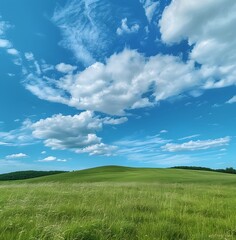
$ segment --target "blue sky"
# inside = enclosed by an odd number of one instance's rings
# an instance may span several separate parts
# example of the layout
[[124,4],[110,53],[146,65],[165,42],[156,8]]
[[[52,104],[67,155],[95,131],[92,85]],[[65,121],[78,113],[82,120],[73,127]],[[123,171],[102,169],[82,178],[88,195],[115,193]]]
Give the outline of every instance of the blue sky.
[[143,167],[168,167],[180,165],[201,166],[215,168],[236,167],[235,159],[236,151],[235,126],[236,116],[236,34],[234,29],[236,24],[236,2],[232,0],[206,0],[202,3],[191,0],[132,0],[128,1],[102,0],[33,1],[29,0],[16,1],[4,0],[0,2],[0,169],[1,173],[6,172],[31,169],[42,170],[73,170],[105,165],[121,165]]

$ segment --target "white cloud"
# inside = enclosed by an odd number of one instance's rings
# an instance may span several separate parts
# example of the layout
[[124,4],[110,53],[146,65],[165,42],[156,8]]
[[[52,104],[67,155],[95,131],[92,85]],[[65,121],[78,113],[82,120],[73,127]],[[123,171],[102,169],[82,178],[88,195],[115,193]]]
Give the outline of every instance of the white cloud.
[[159,5],[159,2],[150,0],[140,0],[140,1],[144,8],[146,16],[149,22],[150,23],[151,23]]
[[117,147],[115,146],[108,145],[103,143],[99,143],[90,146],[84,147],[86,148],[76,150],[76,153],[89,153],[90,156],[94,155],[98,155],[111,156],[115,154],[115,150],[117,150]]
[[118,146],[117,154],[125,157],[130,160],[147,162],[155,159],[155,160],[159,159],[160,156],[163,157],[163,155],[160,149],[161,146],[169,142],[169,140],[166,140],[159,137],[159,135],[150,136],[144,137],[141,140],[137,138],[129,138],[114,142],[114,145]]
[[14,48],[11,48],[7,49],[7,52],[8,54],[16,56],[19,55],[19,51]]
[[180,164],[188,164],[197,161],[197,158],[184,154],[173,155],[172,153],[163,153],[161,146],[171,141],[160,137],[157,135],[151,136],[143,137],[141,141],[140,138],[135,138],[125,139],[118,141],[114,143],[118,147],[117,154],[125,157],[130,161],[150,163],[152,164],[159,165],[172,166]]
[[182,141],[183,140],[192,139],[200,136],[200,134],[195,134],[193,135],[192,135],[180,138],[178,140]]
[[51,118],[42,119],[34,123],[30,126],[33,132],[33,136],[38,139],[43,139],[45,146],[49,147],[53,149],[67,149],[72,150],[78,153],[88,153],[91,155],[110,155],[114,147],[102,143],[102,139],[95,134],[101,130],[104,124],[111,124],[109,125],[119,124],[123,123],[126,119],[122,118],[121,119],[103,118],[96,117],[93,112],[87,111],[73,116],[64,116],[60,114],[52,116]]
[[86,111],[88,112],[82,112],[81,114],[73,116],[54,115],[53,117],[44,119],[32,124],[33,136],[40,139],[45,139],[45,145],[54,149],[68,149],[66,148],[73,149],[82,148],[91,145],[95,144],[100,143],[101,139],[95,135],[95,132],[102,128],[102,124],[100,120],[94,116],[92,112]]
[[46,151],[42,151],[41,154],[46,154]]
[[50,157],[47,157],[40,161],[55,161],[57,158],[53,156],[48,156]]
[[228,104],[236,103],[236,96],[234,96],[225,103],[229,103]]
[[6,74],[10,77],[14,77],[16,75],[13,73],[8,73]]
[[57,64],[56,67],[57,71],[64,73],[67,73],[72,72],[78,68],[75,66],[69,65],[71,64],[59,63],[61,64]]
[[34,56],[32,52],[26,52],[25,55],[26,60],[30,61],[34,61]]
[[59,159],[53,156],[50,156],[43,159],[37,161],[39,162],[65,162],[68,160],[64,159]]
[[124,117],[114,119],[114,118],[107,117],[103,119],[103,123],[105,124],[114,125],[118,125],[124,123],[128,121],[128,118]]
[[6,159],[15,159],[28,157],[29,156],[23,153],[19,153],[17,154],[8,155],[7,154]]
[[1,21],[0,22],[0,36],[4,36],[7,29],[11,27],[11,25],[10,24],[6,22],[1,20],[1,17],[0,15],[0,19]]
[[236,22],[236,2],[233,0],[220,0],[216,1],[212,0],[200,1],[188,0],[175,0],[165,9],[159,24],[162,35],[162,40],[168,44],[172,44],[180,41],[186,39],[193,48],[189,57],[193,60],[202,65],[201,68],[202,77],[208,81],[203,85],[203,89],[218,88],[234,85],[236,84],[236,34],[235,30]]
[[[99,0],[70,0],[61,7],[57,7],[52,18],[52,20],[57,27],[61,30],[62,36],[62,40],[59,44],[68,49],[71,50],[77,60],[85,66],[89,66],[97,61],[104,62],[106,58],[111,56],[111,54],[120,50],[120,46],[123,47],[133,45],[133,35],[129,33],[136,33],[140,28],[140,33],[144,33],[144,27],[142,23],[146,13],[149,20],[153,16],[157,5],[156,1],[146,1],[143,6],[145,11],[140,11],[142,6],[139,1],[135,2],[125,1],[120,1],[117,5],[117,1]],[[126,33],[125,38],[117,38],[117,34],[122,34]],[[144,37],[142,34],[136,36],[142,41]],[[139,9],[138,14],[137,13],[137,9]]]
[[161,134],[166,133],[168,133],[168,131],[164,129],[165,130],[161,130],[160,132]]
[[207,140],[203,140],[191,141],[180,144],[174,143],[168,143],[164,146],[162,146],[163,151],[171,152],[186,151],[191,151],[204,150],[212,148],[220,147],[228,145],[230,141],[230,137],[223,137],[225,138],[211,139]]
[[109,29],[103,22],[107,20],[109,12],[104,11],[110,7],[109,2],[103,2],[83,0],[79,1],[75,0],[71,0],[61,8],[57,8],[54,13],[52,20],[60,29],[62,31],[63,39],[61,43],[64,47],[70,49],[74,54],[77,60],[81,61],[87,66],[95,62],[95,57],[107,52],[107,46],[110,42]]
[[0,48],[7,48],[11,47],[11,45],[10,41],[9,41],[5,39],[0,39]]
[[115,54],[106,60],[105,64],[98,62],[85,69],[84,71],[73,74],[68,74],[62,77],[58,80],[52,79],[45,76],[39,76],[34,72],[28,75],[25,81],[26,88],[41,99],[43,99],[54,102],[59,102],[76,108],[80,110],[86,110],[97,111],[113,115],[124,115],[127,110],[154,106],[158,101],[167,99],[184,93],[191,92],[191,90],[201,85],[203,81],[199,72],[194,69],[194,62],[190,61],[184,64],[180,58],[168,55],[158,55],[151,57],[146,57],[134,50],[126,49],[120,53]]
[[122,18],[121,25],[119,28],[118,27],[116,33],[119,35],[127,34],[136,33],[138,32],[140,27],[139,26],[138,24],[134,24],[129,27],[127,23],[128,19],[127,21],[127,18],[124,18],[123,20]]
[[33,139],[31,132],[30,127],[32,123],[27,118],[22,124],[22,126],[18,129],[13,130],[6,132],[0,132],[0,145],[7,146],[24,146],[34,144],[37,142]]

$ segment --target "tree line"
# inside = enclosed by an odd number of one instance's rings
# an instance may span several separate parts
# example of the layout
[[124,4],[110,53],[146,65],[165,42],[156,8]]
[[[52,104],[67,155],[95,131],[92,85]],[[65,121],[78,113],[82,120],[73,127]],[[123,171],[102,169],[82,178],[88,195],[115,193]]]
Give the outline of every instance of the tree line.
[[232,168],[234,167],[230,167],[223,169],[213,169],[205,167],[188,166],[187,166],[176,166],[171,168],[180,169],[196,170],[206,171],[219,172],[232,174],[236,174],[236,169]]
[[63,173],[67,172],[65,171],[18,171],[16,172],[8,173],[4,174],[0,174],[0,181],[17,180],[21,180],[26,179],[39,177],[51,175]]

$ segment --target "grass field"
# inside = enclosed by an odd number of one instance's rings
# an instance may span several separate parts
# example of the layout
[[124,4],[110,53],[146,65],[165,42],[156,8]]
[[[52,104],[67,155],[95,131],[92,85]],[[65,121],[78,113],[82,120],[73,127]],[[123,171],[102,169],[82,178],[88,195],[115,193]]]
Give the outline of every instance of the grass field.
[[48,240],[52,239],[83,240],[113,239],[132,240],[140,239],[167,240],[188,239],[203,240],[211,239],[216,240],[236,239],[236,175],[175,169],[138,169],[118,167],[103,167],[99,168],[20,181],[0,182],[0,240]]

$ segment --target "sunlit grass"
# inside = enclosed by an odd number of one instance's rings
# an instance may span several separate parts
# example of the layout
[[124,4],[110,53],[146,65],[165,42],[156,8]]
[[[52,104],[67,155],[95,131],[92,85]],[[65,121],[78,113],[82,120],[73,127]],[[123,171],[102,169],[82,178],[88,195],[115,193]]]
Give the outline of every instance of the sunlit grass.
[[0,184],[0,240],[8,240],[53,239],[58,240],[62,239],[75,240],[120,239],[124,240],[147,239],[164,239],[168,240],[185,239],[205,240],[210,239],[236,239],[236,192],[234,186],[201,184],[145,183],[104,183],[33,183]]

